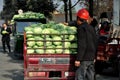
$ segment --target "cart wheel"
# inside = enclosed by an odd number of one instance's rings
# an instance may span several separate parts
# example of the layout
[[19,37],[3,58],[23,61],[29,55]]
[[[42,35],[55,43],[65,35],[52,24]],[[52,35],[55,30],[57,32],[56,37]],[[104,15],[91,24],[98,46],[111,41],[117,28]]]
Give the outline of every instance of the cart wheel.
[[[104,68],[103,61],[96,61],[95,64],[95,70],[96,74],[101,74],[102,73]],[[101,67],[101,65],[102,65],[102,66]]]

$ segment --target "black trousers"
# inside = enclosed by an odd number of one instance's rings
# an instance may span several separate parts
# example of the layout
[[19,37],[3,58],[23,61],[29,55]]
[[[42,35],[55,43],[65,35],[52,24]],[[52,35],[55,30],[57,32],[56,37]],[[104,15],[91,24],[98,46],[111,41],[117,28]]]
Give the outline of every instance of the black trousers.
[[10,41],[9,39],[2,39],[3,50],[6,51],[6,44],[10,53],[11,52]]

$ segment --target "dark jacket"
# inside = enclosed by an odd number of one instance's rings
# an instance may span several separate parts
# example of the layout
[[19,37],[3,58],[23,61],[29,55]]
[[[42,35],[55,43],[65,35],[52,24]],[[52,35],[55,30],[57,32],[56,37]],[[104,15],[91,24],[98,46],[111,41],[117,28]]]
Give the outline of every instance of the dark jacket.
[[77,26],[77,36],[78,42],[77,40],[78,44],[77,42],[78,46],[78,50],[77,53],[78,51],[76,58],[77,61],[90,61],[94,60],[96,56],[97,46],[97,39],[95,31],[95,29],[86,22],[84,23],[80,24],[82,25]]
[[97,55],[98,41],[97,36],[95,30],[95,28],[94,27],[89,25],[88,23],[84,23],[79,26],[78,26],[76,21],[71,21],[67,24],[70,26],[76,26],[77,28],[77,40],[78,38],[77,42],[78,46],[77,53],[78,51],[76,58],[77,61],[85,61],[94,60],[95,59]]
[[8,34],[2,34],[2,31],[6,30],[2,27],[1,29],[2,41],[7,40],[9,41],[10,39],[10,34],[12,33],[11,28],[7,27],[6,32],[7,30]]
[[77,21],[75,20],[71,21],[69,21],[68,24],[70,26],[77,26]]

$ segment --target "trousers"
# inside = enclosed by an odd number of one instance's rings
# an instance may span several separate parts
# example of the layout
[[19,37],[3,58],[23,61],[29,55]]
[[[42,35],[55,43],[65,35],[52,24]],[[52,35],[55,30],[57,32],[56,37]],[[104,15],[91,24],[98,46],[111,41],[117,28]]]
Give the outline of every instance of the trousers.
[[2,40],[3,50],[6,51],[6,49],[5,45],[7,45],[9,52],[11,52],[10,41],[11,40]]
[[94,65],[94,61],[82,61],[80,65],[76,71],[75,76],[75,80],[95,80],[95,72]]

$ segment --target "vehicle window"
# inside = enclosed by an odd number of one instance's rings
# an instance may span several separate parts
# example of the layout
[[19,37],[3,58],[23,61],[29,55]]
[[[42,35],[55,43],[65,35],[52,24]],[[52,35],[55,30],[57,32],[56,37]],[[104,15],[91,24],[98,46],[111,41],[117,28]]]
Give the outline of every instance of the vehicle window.
[[16,22],[16,32],[21,33],[22,33],[24,32],[24,28],[30,26],[31,24],[35,24],[39,22]]

